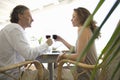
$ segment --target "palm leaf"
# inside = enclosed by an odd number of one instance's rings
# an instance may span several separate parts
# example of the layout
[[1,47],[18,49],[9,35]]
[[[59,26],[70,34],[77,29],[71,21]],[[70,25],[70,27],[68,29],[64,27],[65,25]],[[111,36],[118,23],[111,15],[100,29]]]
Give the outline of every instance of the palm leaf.
[[[110,54],[109,51],[110,53],[111,49],[115,49],[110,46],[113,44],[115,38],[119,33],[120,35],[120,28],[119,30],[120,26],[119,28],[118,25],[113,35],[109,41],[104,49],[98,59],[97,63],[96,64],[96,68],[94,69],[90,80],[93,80],[94,75],[95,75],[98,68],[97,67],[99,61],[102,57],[104,53],[109,53],[108,54],[107,56],[111,55]],[[111,9],[108,14],[103,21],[99,28],[103,28],[102,27],[107,20],[115,9],[118,5],[119,4],[119,0],[117,0]],[[110,63],[114,57],[113,57],[109,60],[111,60]],[[119,50],[115,51],[118,52],[118,51]],[[106,57],[105,57],[106,59],[108,58]],[[109,64],[108,62],[107,66]],[[118,37],[118,39],[119,39],[119,38]],[[112,48],[109,48],[110,47]],[[108,51],[109,52],[107,52],[107,51]]]
[[[105,18],[100,26],[95,32],[91,39],[90,40],[88,44],[82,53],[82,56],[81,54],[77,60],[79,63],[80,60],[86,53],[89,49],[91,45],[92,44],[99,33],[104,24],[110,16],[115,9],[118,5],[119,4],[119,0],[117,0],[111,9],[108,14]],[[92,19],[94,15],[100,7],[104,1],[102,0],[101,0],[92,14],[89,16],[84,25],[83,30],[81,30],[80,34],[79,32],[79,36],[80,36],[82,32],[87,25],[89,25],[89,24]],[[97,65],[102,56],[105,49],[108,48],[108,44],[110,47],[112,45],[109,45],[109,43],[111,43],[114,39],[115,38],[111,38],[111,39],[103,51],[98,59],[97,63],[95,64]],[[98,67],[96,67],[93,72],[91,78],[91,80],[92,80],[95,74],[96,74],[97,68]],[[120,30],[120,29],[119,28],[119,30]],[[114,37],[114,36],[113,35],[113,37]],[[78,38],[79,38],[79,37],[78,36]],[[111,58],[111,60],[112,60],[112,59]]]
[[[120,62],[119,62],[114,71],[112,77],[111,75],[111,80],[113,80],[115,76],[115,74],[119,71],[120,67]],[[118,79],[120,80],[120,78]]]

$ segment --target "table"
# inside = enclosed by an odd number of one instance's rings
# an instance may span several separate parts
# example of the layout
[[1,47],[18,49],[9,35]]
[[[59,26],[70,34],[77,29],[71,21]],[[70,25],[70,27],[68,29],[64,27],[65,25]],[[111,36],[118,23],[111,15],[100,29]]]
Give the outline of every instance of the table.
[[50,80],[53,80],[53,76],[54,72],[53,74],[54,70],[54,63],[55,63],[57,58],[59,54],[57,53],[50,53],[48,54],[44,54],[36,58],[36,59],[42,63],[48,63],[48,69],[50,73]]

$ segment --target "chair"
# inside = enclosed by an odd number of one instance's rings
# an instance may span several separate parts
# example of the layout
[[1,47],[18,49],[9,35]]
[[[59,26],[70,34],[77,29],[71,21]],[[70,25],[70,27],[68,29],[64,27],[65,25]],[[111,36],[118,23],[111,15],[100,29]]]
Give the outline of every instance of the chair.
[[18,69],[20,74],[20,68],[24,66],[26,66],[26,69],[29,69],[31,66],[32,65],[34,64],[35,67],[38,71],[38,75],[40,80],[43,80],[43,66],[39,61],[35,60],[33,61],[26,61],[15,64],[7,66],[1,67],[0,68],[0,74],[3,74],[7,77],[9,77],[13,79],[14,80],[21,80],[21,75],[19,75],[19,77],[17,79],[13,76],[5,72],[10,70],[13,69]]
[[[100,74],[98,76],[98,80],[120,80],[120,20],[114,32],[111,37],[111,39],[110,39],[105,47],[102,52],[98,59],[98,61],[101,60],[103,61],[100,63],[96,63],[96,65],[91,65],[83,63],[76,61],[74,61],[66,59],[60,61],[58,67],[57,80],[62,80],[61,77],[61,73],[63,66],[64,63],[68,63],[73,64],[76,66],[78,66],[86,70],[82,72],[77,74],[77,76],[74,76],[74,79],[77,80],[78,76],[88,71],[89,70],[93,71],[94,72],[98,70],[100,70]],[[92,75],[96,73],[94,73],[90,76],[94,76]],[[93,80],[92,77],[90,78]]]

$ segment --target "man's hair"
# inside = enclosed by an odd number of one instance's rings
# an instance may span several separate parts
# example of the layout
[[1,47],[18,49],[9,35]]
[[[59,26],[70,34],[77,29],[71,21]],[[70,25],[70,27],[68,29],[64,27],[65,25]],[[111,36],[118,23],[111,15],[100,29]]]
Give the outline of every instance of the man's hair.
[[18,19],[18,14],[23,14],[25,10],[29,10],[29,8],[23,5],[19,5],[15,7],[12,12],[10,16],[11,19],[10,20],[11,23],[18,23],[19,17]]

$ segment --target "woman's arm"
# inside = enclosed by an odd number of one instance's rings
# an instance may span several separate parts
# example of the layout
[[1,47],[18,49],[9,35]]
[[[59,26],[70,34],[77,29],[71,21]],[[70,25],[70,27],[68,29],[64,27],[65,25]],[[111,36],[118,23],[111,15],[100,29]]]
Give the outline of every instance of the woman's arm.
[[[82,52],[85,48],[87,44],[90,39],[92,34],[89,28],[86,28],[81,34],[78,40],[77,39],[76,52],[73,54],[65,54],[59,55],[62,57],[58,57],[61,59],[58,59],[58,61],[62,59],[66,59],[77,60],[77,59],[81,54]],[[83,61],[85,60],[85,56],[80,60]]]
[[55,39],[55,41],[59,41],[63,43],[70,51],[72,47],[74,47],[61,37],[57,35],[57,39]]

